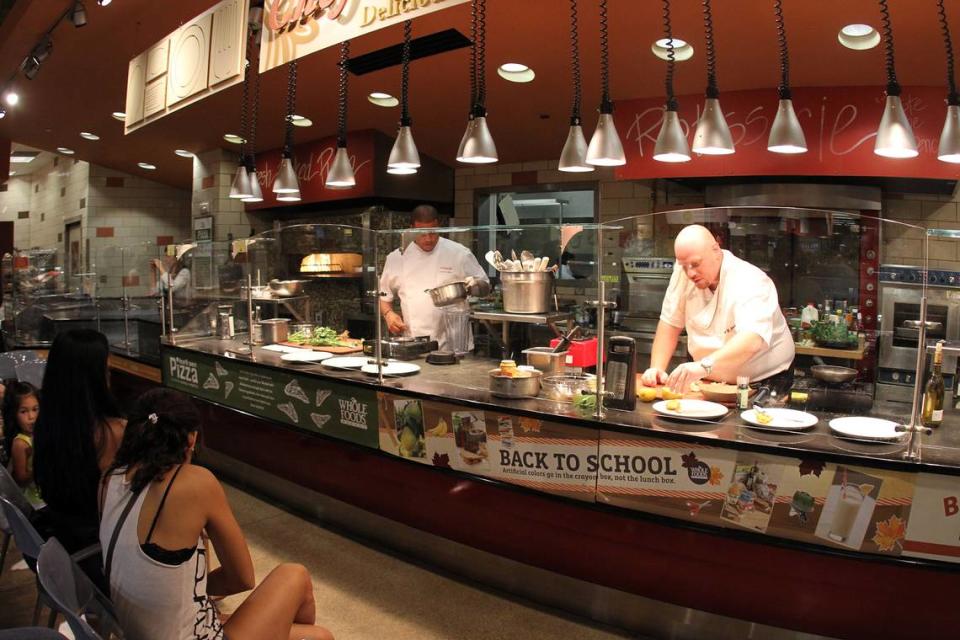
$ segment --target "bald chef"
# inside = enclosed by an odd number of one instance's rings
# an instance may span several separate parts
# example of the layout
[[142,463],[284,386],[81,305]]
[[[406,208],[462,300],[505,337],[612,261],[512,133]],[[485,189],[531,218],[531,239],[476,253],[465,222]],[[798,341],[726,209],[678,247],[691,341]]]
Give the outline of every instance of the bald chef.
[[[471,295],[485,296],[490,290],[489,280],[473,254],[466,248],[433,232],[420,232],[406,248],[396,249],[387,256],[380,282],[380,290],[385,293],[380,302],[380,310],[391,334],[409,336],[428,336],[438,341],[440,350],[452,350],[442,325],[442,310],[434,305],[428,290],[451,282],[465,282]],[[421,205],[412,211],[412,226],[417,230],[439,227],[439,214],[433,206]],[[401,314],[393,310],[393,299],[399,295]],[[473,349],[472,334],[468,339],[468,351]],[[465,301],[459,304],[465,310],[469,310]]]
[[[762,270],[722,249],[710,231],[701,225],[690,225],[681,230],[676,239],[674,248],[676,263],[664,300],[651,354],[650,367],[642,375],[642,384],[649,386],[665,384],[676,392],[686,392],[692,383],[702,379],[736,383],[736,376],[748,376],[751,382],[763,381],[774,390],[786,391],[792,382],[792,363],[795,353],[794,342],[780,307],[774,283]],[[665,371],[683,329],[687,331],[689,352],[694,361],[679,365],[668,376]]]

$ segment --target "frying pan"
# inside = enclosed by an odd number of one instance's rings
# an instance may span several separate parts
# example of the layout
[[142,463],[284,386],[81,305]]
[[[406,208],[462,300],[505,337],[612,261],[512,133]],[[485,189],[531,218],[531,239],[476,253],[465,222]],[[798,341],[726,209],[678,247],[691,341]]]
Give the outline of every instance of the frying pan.
[[857,370],[845,367],[830,365],[816,365],[811,367],[811,372],[815,378],[824,382],[831,384],[838,384],[848,382],[854,380],[858,374]]

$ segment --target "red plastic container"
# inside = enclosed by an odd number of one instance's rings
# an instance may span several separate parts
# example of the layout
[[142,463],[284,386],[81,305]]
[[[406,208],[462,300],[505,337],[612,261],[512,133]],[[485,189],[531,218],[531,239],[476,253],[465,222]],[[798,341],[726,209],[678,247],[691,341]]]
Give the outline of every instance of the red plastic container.
[[[583,340],[575,340],[571,341],[566,359],[565,365],[575,367],[584,368],[595,367],[597,363],[596,351],[597,347],[597,337],[593,337]],[[556,338],[550,341],[550,346],[553,347],[559,343],[560,339]],[[604,361],[606,358],[606,354],[604,354]]]

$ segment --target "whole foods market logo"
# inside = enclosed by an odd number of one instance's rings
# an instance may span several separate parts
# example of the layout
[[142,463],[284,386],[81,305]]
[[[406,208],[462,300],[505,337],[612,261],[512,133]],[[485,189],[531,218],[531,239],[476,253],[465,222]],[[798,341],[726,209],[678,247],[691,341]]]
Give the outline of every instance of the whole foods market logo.
[[194,385],[199,385],[199,378],[197,364],[193,361],[172,356],[169,360],[169,373],[176,381]]
[[368,409],[367,405],[359,401],[355,398],[348,399],[339,399],[340,415],[340,422],[345,425],[365,430],[368,428],[367,423],[367,419]]

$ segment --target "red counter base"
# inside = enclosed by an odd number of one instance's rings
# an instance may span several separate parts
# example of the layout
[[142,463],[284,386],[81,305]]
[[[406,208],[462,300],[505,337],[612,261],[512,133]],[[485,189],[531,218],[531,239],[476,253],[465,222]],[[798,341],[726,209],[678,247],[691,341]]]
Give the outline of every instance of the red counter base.
[[626,512],[622,514],[543,496],[410,463],[343,442],[293,432],[269,422],[202,402],[206,446],[291,482],[402,523],[495,554],[583,580],[670,603],[770,625],[826,635],[855,638],[948,637],[960,631],[960,573],[905,564],[863,560],[767,544],[657,522]]

